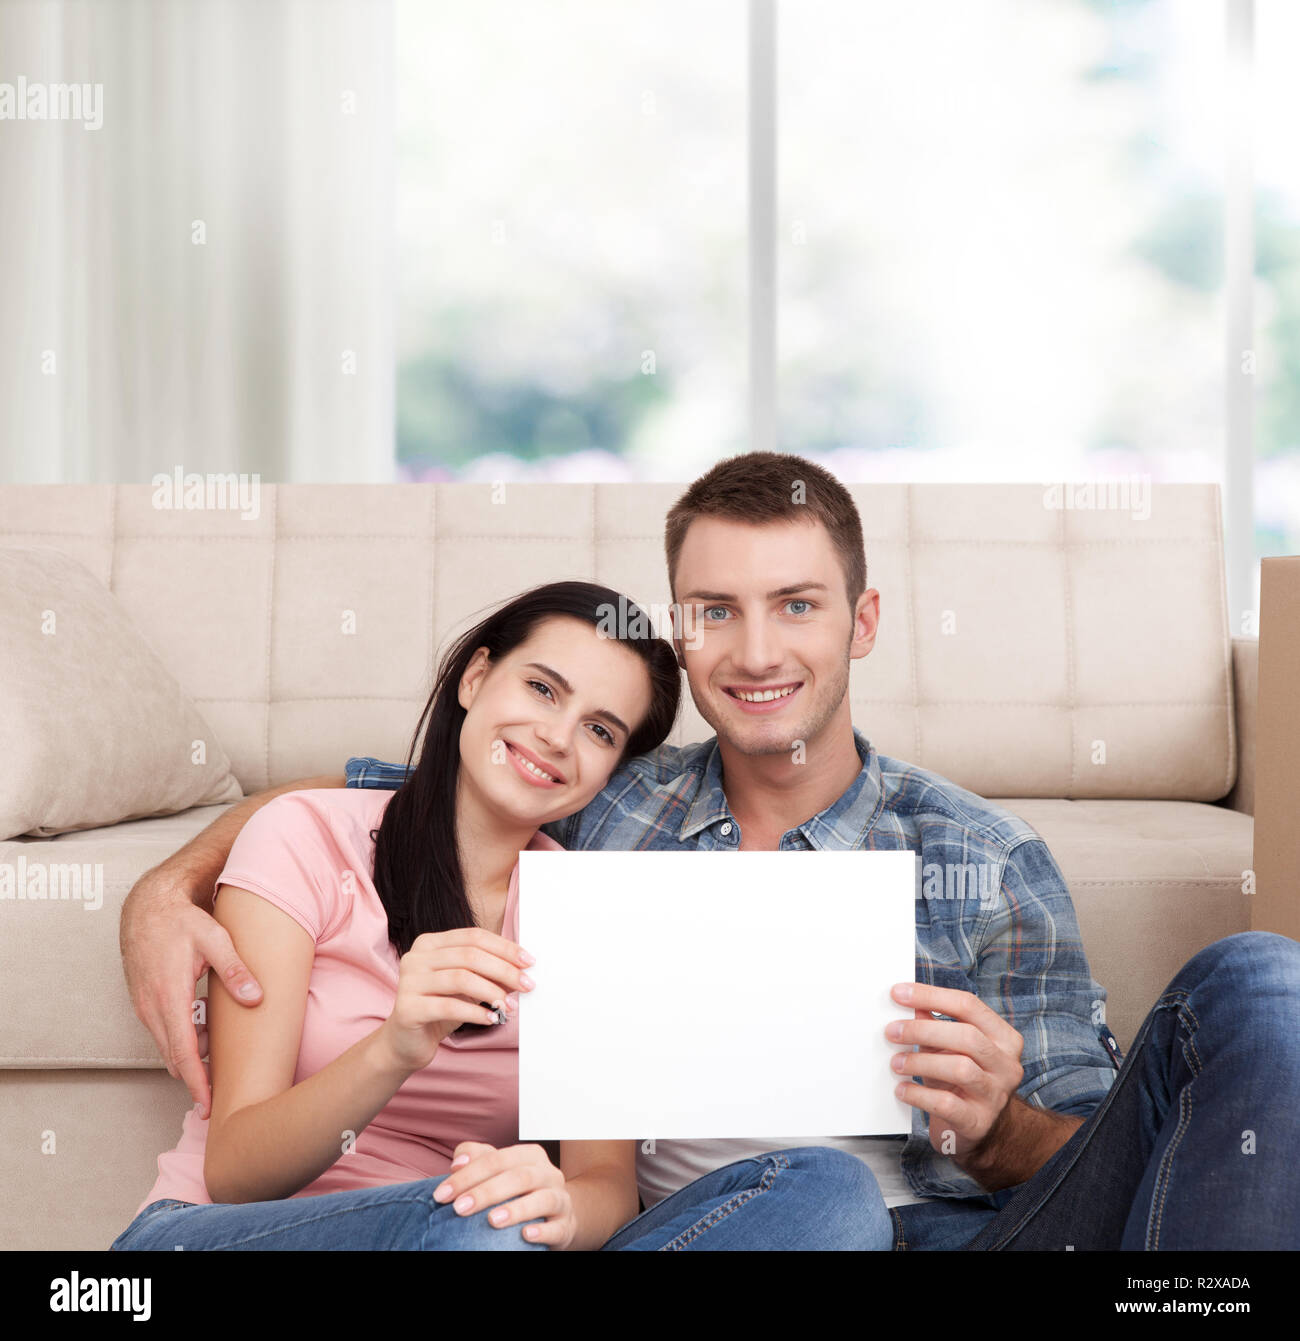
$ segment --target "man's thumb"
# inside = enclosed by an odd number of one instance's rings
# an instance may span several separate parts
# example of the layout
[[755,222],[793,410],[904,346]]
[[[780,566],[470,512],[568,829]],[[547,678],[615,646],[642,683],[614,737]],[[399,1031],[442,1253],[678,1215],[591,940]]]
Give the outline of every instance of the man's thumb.
[[242,1004],[255,1005],[260,1003],[263,993],[260,985],[236,953],[232,942],[223,928],[217,927],[218,935],[203,949],[210,965],[210,976],[216,975],[234,999]]

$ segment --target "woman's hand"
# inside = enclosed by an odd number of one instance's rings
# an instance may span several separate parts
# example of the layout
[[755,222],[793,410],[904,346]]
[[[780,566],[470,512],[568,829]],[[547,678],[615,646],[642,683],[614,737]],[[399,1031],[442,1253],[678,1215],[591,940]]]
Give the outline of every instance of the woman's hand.
[[525,1224],[522,1233],[527,1240],[563,1250],[572,1243],[578,1225],[564,1174],[551,1162],[542,1146],[535,1144],[515,1145],[500,1149],[484,1143],[463,1142],[454,1149],[451,1171],[434,1192],[434,1199],[442,1204],[454,1200],[455,1213],[469,1215],[488,1209],[488,1221],[500,1230],[527,1221],[543,1220],[543,1224]]
[[477,926],[420,935],[400,960],[398,985],[393,1011],[379,1030],[396,1065],[413,1072],[429,1064],[441,1042],[462,1023],[495,1024],[494,1008],[508,1012],[515,1008],[508,994],[532,989],[533,984],[522,968],[535,961],[518,944]]

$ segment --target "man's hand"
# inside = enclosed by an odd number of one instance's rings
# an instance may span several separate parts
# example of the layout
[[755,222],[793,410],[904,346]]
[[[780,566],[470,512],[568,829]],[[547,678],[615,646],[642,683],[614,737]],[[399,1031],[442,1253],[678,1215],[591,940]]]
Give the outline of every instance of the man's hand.
[[[928,1112],[931,1147],[960,1163],[976,1159],[993,1134],[1024,1076],[1020,1061],[1024,1037],[973,993],[921,983],[897,984],[891,992],[895,1000],[914,1007],[914,1019],[891,1022],[885,1033],[893,1041],[921,1045],[921,1051],[896,1053],[892,1065],[897,1073],[922,1076],[924,1085],[904,1080],[896,1091],[901,1099]],[[932,1019],[931,1010],[953,1017],[949,1022]]]
[[208,1053],[207,1030],[194,1022],[194,985],[208,966],[221,977],[235,1002],[255,1007],[262,1001],[262,989],[238,956],[228,933],[208,913],[216,884],[238,834],[251,815],[274,798],[289,791],[345,786],[344,776],[324,775],[286,784],[245,798],[222,814],[163,863],[142,875],[130,892],[122,909],[119,936],[127,985],[135,1013],[152,1034],[171,1075],[183,1078],[204,1118],[210,1116],[211,1090],[209,1075],[201,1060]]
[[211,1089],[208,1071],[202,1060],[208,1052],[206,1027],[194,1022],[194,987],[207,966],[222,978],[235,1000],[252,1007],[260,1003],[263,990],[236,953],[228,932],[207,912],[195,904],[195,878],[182,866],[169,862],[146,873],[133,887],[123,908],[120,926],[120,945],[129,993],[137,1016],[150,1031],[173,1077],[180,1075],[204,1118],[210,1115]]

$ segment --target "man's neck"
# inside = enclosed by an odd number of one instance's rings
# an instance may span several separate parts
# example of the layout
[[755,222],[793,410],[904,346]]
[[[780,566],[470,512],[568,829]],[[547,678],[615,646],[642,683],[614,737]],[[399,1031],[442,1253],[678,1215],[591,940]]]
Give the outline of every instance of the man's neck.
[[843,723],[837,714],[817,738],[807,741],[801,757],[792,750],[763,755],[742,755],[719,736],[723,773],[722,783],[728,806],[747,837],[772,836],[777,843],[781,835],[831,806],[852,785],[862,768],[846,706]]

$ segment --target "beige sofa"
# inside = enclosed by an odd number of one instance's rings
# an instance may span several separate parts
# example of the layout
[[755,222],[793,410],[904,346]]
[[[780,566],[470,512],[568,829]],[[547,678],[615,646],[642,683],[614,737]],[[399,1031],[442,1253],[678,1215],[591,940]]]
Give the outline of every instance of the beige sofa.
[[[1046,838],[1072,889],[1093,973],[1109,992],[1108,1019],[1123,1048],[1171,974],[1202,945],[1251,926],[1240,878],[1251,863],[1251,773],[1256,644],[1231,637],[1224,585],[1219,491],[1212,485],[1154,486],[1147,520],[1124,511],[1047,506],[1042,485],[854,485],[866,532],[870,583],[882,592],[878,647],[852,670],[853,719],[881,752],[931,768],[1023,815]],[[0,542],[65,548],[109,585],[215,730],[246,793],[300,777],[340,771],[349,754],[403,757],[443,636],[491,601],[562,575],[602,581],[649,605],[668,603],[660,529],[676,485],[262,486],[257,518],[230,511],[155,510],[148,486],[0,486]],[[118,911],[133,882],[221,812],[213,808],[0,846],[0,857],[103,862],[104,907],[12,902],[1,906],[0,971],[0,1247],[103,1249],[125,1225],[154,1178],[156,1154],[175,1143],[189,1095],[166,1071],[128,1002],[118,955]],[[673,739],[686,742],[710,734],[688,700]],[[355,634],[341,633],[344,610],[355,612]]]

